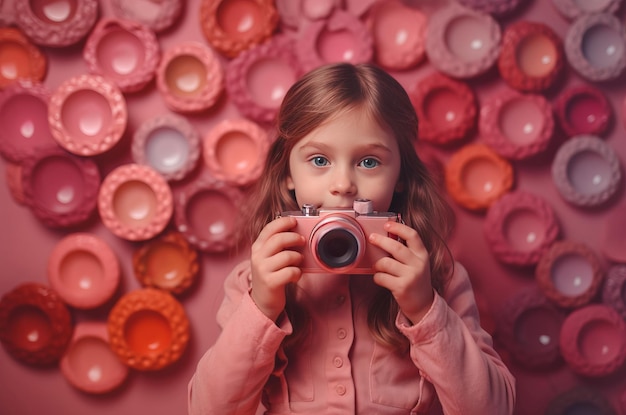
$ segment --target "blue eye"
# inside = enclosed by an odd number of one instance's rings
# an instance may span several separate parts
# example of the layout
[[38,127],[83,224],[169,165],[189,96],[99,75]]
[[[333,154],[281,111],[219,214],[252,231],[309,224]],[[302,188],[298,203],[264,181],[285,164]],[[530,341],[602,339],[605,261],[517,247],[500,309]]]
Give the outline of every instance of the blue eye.
[[317,156],[312,159],[312,163],[316,166],[321,167],[325,166],[328,164],[328,160],[324,157],[320,156]]
[[375,159],[371,158],[366,158],[359,163],[359,165],[367,169],[371,169],[376,167],[379,165],[379,161]]

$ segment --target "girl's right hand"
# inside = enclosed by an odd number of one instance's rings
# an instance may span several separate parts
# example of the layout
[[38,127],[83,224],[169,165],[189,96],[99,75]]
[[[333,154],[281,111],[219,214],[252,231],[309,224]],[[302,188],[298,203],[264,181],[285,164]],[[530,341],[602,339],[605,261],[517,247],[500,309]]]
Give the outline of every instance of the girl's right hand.
[[275,321],[285,308],[285,286],[291,282],[297,282],[303,273],[298,266],[302,259],[302,253],[289,249],[305,245],[305,237],[291,230],[296,226],[297,222],[294,217],[281,217],[267,224],[251,247],[251,295],[258,308],[269,318]]

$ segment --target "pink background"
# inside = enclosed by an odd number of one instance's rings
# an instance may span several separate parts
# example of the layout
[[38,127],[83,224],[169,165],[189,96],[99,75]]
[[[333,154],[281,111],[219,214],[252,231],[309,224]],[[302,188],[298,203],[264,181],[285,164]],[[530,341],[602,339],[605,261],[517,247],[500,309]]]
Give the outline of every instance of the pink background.
[[[191,292],[179,297],[189,316],[192,334],[188,350],[179,362],[161,371],[148,373],[133,371],[122,388],[103,396],[88,395],[70,386],[56,367],[44,369],[26,366],[12,359],[4,349],[0,349],[0,413],[5,414],[127,414],[186,414],[186,388],[197,361],[219,333],[214,318],[222,296],[222,280],[238,258],[203,254],[201,276]],[[27,208],[14,202],[5,183],[0,185],[0,296],[24,281],[47,283],[46,268],[48,257],[55,244],[70,231],[49,229],[42,225]],[[536,284],[532,271],[503,266],[494,259],[483,237],[484,214],[469,212],[453,204],[457,215],[457,227],[451,244],[458,258],[469,270],[478,296],[485,299],[491,312],[487,317],[497,316],[509,297],[522,288]],[[623,185],[617,197],[601,208],[583,209],[572,206],[562,199],[551,181],[550,170],[551,154],[532,162],[515,162],[516,189],[527,190],[542,196],[557,213],[562,230],[559,238],[583,242],[596,251],[601,246],[608,215],[625,209]],[[620,395],[626,394],[626,370],[604,380],[587,380],[574,374],[564,365],[555,370],[544,372],[527,371],[511,362],[510,366],[518,380],[518,414],[540,414],[553,396],[578,384],[590,386],[605,394],[617,409]],[[81,58],[81,44],[63,49],[41,48],[50,60],[45,85],[52,91],[69,77],[87,72],[87,66]],[[617,152],[622,164],[626,159],[626,145],[622,107],[626,83],[623,75],[617,81],[593,84],[606,93],[612,104],[615,120],[604,140]],[[131,270],[131,255],[138,245],[115,237],[96,219],[78,229],[96,234],[108,242],[116,253],[122,267],[122,282],[114,301],[123,293],[140,287]],[[123,140],[127,140],[144,119],[168,111],[152,82],[144,91],[126,95],[129,112],[129,124]],[[512,22],[522,19],[547,23],[563,38],[570,23],[559,15],[549,1],[527,1],[510,16],[499,20],[503,28]],[[198,22],[200,0],[189,0],[176,26],[158,36],[163,51],[183,40],[204,40]],[[219,120],[240,115],[231,103],[225,100],[216,109],[188,118],[202,135]],[[480,102],[484,102],[506,87],[495,69],[486,75],[467,82],[477,94]],[[427,61],[415,69],[394,73],[405,87],[412,88],[421,77],[435,70]],[[102,177],[114,166],[130,161],[128,154],[118,149],[102,158]],[[76,321],[92,320],[104,321],[111,303],[95,311],[72,311]],[[565,85],[588,83],[567,67]],[[108,1],[102,0],[100,16],[111,16]],[[438,153],[444,161],[454,151],[437,149]],[[5,1],[0,12],[6,13],[10,2]],[[4,171],[7,162],[0,158],[0,171]],[[624,21],[624,11],[619,11],[620,20]],[[546,95],[552,101],[555,95]]]

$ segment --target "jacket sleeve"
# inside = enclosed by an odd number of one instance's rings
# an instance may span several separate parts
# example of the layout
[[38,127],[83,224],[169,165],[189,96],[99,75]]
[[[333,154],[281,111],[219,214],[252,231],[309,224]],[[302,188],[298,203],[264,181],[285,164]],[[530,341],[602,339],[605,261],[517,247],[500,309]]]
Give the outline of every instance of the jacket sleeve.
[[255,414],[260,404],[263,388],[275,366],[275,358],[284,337],[292,331],[288,320],[280,328],[262,313],[254,303],[249,294],[249,278],[250,272],[249,263],[246,261],[236,267],[226,279],[224,284],[225,296],[217,315],[218,324],[222,330],[215,343],[202,357],[188,386],[188,415],[235,414],[239,415]]
[[436,294],[432,307],[420,322],[414,325],[400,313],[395,323],[411,342],[411,357],[425,379],[433,384],[444,412],[446,415],[512,414],[515,406],[515,379],[506,367],[493,347],[491,336],[480,327],[479,316],[470,280],[464,267],[456,262],[454,275],[446,287],[443,298]]

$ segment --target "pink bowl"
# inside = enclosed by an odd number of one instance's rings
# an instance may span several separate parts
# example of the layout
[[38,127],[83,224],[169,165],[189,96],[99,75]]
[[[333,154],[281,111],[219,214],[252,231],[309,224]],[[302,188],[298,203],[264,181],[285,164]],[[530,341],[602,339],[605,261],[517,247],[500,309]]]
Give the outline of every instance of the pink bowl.
[[535,269],[535,278],[539,286],[547,297],[557,305],[563,308],[572,309],[587,305],[598,293],[604,278],[602,266],[596,254],[585,244],[568,240],[561,240],[553,243],[548,250],[541,257]]
[[162,289],[175,294],[181,294],[190,288],[198,275],[199,267],[199,258],[198,254],[181,233],[173,231],[145,243],[133,252],[133,270],[135,276],[142,286]]
[[183,0],[161,0],[157,1],[145,0],[135,0],[131,1],[125,0],[111,0],[112,11],[118,18],[138,22],[150,28],[155,32],[159,33],[168,29],[178,21],[185,3]]
[[552,208],[545,200],[538,196],[524,191],[516,191],[503,196],[489,207],[483,224],[485,236],[491,251],[500,262],[517,266],[527,266],[537,264],[541,257],[557,239],[560,229],[556,216]]
[[491,15],[461,6],[455,3],[450,3],[449,5],[435,12],[429,19],[426,37],[426,54],[431,64],[443,73],[456,78],[472,78],[484,73],[494,65],[499,55],[501,46],[501,29],[499,24]]
[[626,37],[624,33],[624,26],[618,17],[610,13],[581,14],[569,27],[565,37],[565,53],[570,66],[582,77],[593,82],[613,80],[619,77],[626,68]]
[[48,279],[51,286],[68,305],[81,309],[91,309],[102,305],[112,297],[119,283],[120,277],[120,269],[116,255],[105,241],[95,235],[86,233],[73,233],[66,236],[54,247],[48,259]]
[[147,240],[159,234],[167,225],[172,215],[173,209],[173,199],[171,190],[167,182],[160,174],[150,167],[132,163],[119,166],[107,175],[100,188],[98,199],[98,207],[102,223],[114,234],[123,239],[134,241]]
[[506,91],[491,98],[481,106],[479,122],[479,130],[484,142],[503,157],[514,160],[526,159],[542,153],[547,149],[554,132],[554,124],[553,111],[550,103],[543,95],[527,93],[523,94],[512,91]]
[[46,366],[56,364],[63,354],[72,336],[73,326],[71,314],[65,304],[54,290],[40,283],[28,282],[19,285],[9,292],[3,295],[0,301],[0,341],[8,353],[16,359],[25,363],[36,366]]
[[560,76],[562,76],[565,62],[562,40],[550,27],[542,23],[523,21],[519,21],[507,26],[503,35],[501,52],[498,59],[498,65],[500,76],[513,88],[520,91],[526,91],[537,92],[546,90],[555,85]]
[[326,19],[315,21],[305,27],[298,39],[296,49],[303,71],[306,72],[324,64],[336,62],[343,62],[358,63],[370,61],[373,56],[373,37],[363,22],[355,16],[342,10],[335,10],[335,12]]
[[606,133],[613,116],[611,105],[602,91],[590,85],[581,84],[564,89],[557,98],[554,103],[554,110],[560,125],[564,132],[570,137],[578,135],[587,134],[602,136]]
[[[280,18],[280,23],[292,29],[296,29],[312,21],[328,18],[336,9],[344,7],[342,0],[317,0],[313,1],[307,0],[275,0],[274,3]],[[372,0],[361,1],[358,4],[371,3],[374,1]],[[352,13],[360,16],[361,13],[355,10],[348,10]],[[349,9],[350,4],[346,4],[345,8]]]
[[164,52],[156,73],[157,87],[167,106],[174,111],[184,113],[192,113],[206,110],[214,106],[220,97],[224,87],[223,83],[224,71],[216,54],[207,46],[198,42],[184,42],[176,45]]
[[575,20],[580,17],[588,14],[605,13],[615,13],[619,8],[622,0],[585,1],[581,2],[576,0],[552,0],[552,4],[561,15],[570,20]]
[[135,132],[133,136],[131,149],[133,159],[136,163],[150,166],[163,176],[167,181],[180,181],[189,175],[196,167],[200,158],[201,150],[201,140],[199,134],[187,118],[174,114],[168,113],[153,117],[143,122]]
[[47,72],[48,61],[46,55],[35,45],[31,41],[22,31],[12,27],[0,27],[0,46],[3,52],[0,58],[0,89],[14,83],[19,79],[28,80],[34,83],[42,82]]
[[626,323],[614,309],[606,305],[598,304],[592,304],[570,312],[564,323],[560,335],[560,343],[562,354],[567,364],[575,373],[589,377],[605,377],[621,369],[626,361]]
[[211,178],[200,178],[179,191],[176,198],[175,219],[176,228],[194,247],[201,251],[215,253],[224,252],[235,246],[235,232],[237,221],[237,211],[243,199],[243,192],[237,188],[228,185],[224,182]]
[[559,335],[567,314],[546,298],[540,290],[535,286],[518,292],[506,301],[498,325],[498,339],[502,341],[513,358],[521,365],[530,369],[539,369],[543,370],[556,367],[563,362],[559,345]]
[[552,162],[552,175],[553,181],[560,195],[567,201],[578,206],[588,207],[601,205],[609,200],[618,190],[622,181],[621,163],[615,151],[605,142],[598,137],[591,135],[580,135],[569,139],[560,146]]
[[506,159],[501,157],[485,145],[478,144],[468,144],[453,153],[445,167],[445,185],[448,192],[455,202],[467,209],[477,211],[483,211],[487,209],[504,195],[511,191],[514,181],[514,172],[512,164]]
[[128,112],[125,99],[120,89],[110,80],[98,75],[79,75],[63,82],[52,95],[49,106],[49,122],[52,134],[56,141],[69,152],[82,156],[91,156],[103,153],[109,150],[119,142],[127,126]]
[[134,92],[142,89],[155,77],[155,71],[160,59],[160,48],[155,34],[150,28],[138,22],[118,19],[106,18],[99,21],[91,33],[83,50],[83,55],[91,73],[101,75],[113,80],[122,92]]
[[226,73],[226,89],[231,100],[243,115],[256,122],[269,123],[273,122],[286,92],[301,74],[300,64],[295,54],[295,44],[291,37],[283,35],[276,35],[266,42],[255,46],[241,53],[227,64]]
[[476,124],[478,109],[477,101],[473,90],[464,82],[452,79],[440,73],[436,72],[420,79],[416,85],[408,92],[419,119],[418,130],[418,139],[437,145],[445,145],[460,142],[467,137]]
[[44,85],[27,81],[17,81],[0,92],[0,123],[3,127],[0,131],[0,154],[8,160],[15,162],[19,162],[42,147],[56,147],[56,143],[50,132],[48,121],[48,105],[50,93]]
[[73,226],[83,223],[89,219],[95,211],[99,186],[101,178],[98,167],[93,160],[72,155],[57,147],[40,150],[23,161],[21,167],[21,184],[23,188],[25,201],[38,219],[48,226],[57,228]]
[[277,26],[279,17],[273,0],[250,0],[246,1],[236,0],[201,0],[200,11],[201,28],[204,36],[208,42],[216,51],[229,58],[234,58],[240,53],[270,38]]
[[60,361],[60,370],[67,381],[77,389],[90,394],[104,394],[119,388],[125,381],[129,373],[129,368],[121,362],[111,349],[107,327],[106,323],[85,321],[77,324],[75,328],[73,337]]
[[203,154],[205,163],[214,177],[235,186],[246,186],[251,184],[260,177],[265,160],[270,144],[270,138],[266,131],[254,122],[243,119],[224,119],[210,130],[203,139]]
[[369,9],[365,21],[373,36],[374,54],[374,60],[380,65],[391,70],[405,70],[416,66],[425,59],[425,36],[427,24],[426,15],[417,9],[409,7],[398,0],[382,2],[377,2]]
[[141,288],[127,293],[119,299],[110,311],[107,321],[110,343],[113,351],[123,363],[134,369],[142,371],[151,371],[160,370],[175,363],[181,358],[187,347],[190,337],[190,331],[188,318],[182,304],[166,291],[154,288]]
[[33,42],[40,45],[54,47],[63,47],[76,44],[86,36],[96,22],[98,15],[98,0],[75,0],[53,4],[57,7],[49,7],[50,2],[42,1],[15,1],[15,22]]

